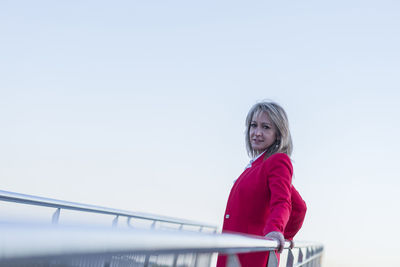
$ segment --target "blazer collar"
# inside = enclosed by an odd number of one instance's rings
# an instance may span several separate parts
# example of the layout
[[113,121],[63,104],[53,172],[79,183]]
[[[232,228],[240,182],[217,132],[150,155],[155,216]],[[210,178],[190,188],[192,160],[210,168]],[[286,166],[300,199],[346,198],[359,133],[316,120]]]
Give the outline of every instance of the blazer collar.
[[259,163],[257,162],[262,161],[262,158],[264,157],[262,157],[265,153],[266,151],[263,152],[259,154],[259,155],[252,159],[250,161],[246,167],[245,169],[252,167],[253,163]]

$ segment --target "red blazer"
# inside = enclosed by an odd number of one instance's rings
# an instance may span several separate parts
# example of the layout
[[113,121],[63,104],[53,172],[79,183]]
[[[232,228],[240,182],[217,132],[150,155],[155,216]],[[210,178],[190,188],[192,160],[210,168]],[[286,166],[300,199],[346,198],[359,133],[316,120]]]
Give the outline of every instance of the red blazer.
[[[290,158],[285,154],[281,153],[277,153],[264,160],[263,155],[252,163],[251,167],[246,169],[236,181],[233,186],[229,196],[224,218],[223,232],[236,232],[264,236],[272,231],[278,231],[284,234],[286,239],[292,239],[299,230],[303,222],[306,210],[306,205],[297,191],[291,184],[293,170]],[[242,267],[266,267],[268,260],[269,252],[257,252],[255,253],[239,254],[239,259]],[[219,256],[217,266],[222,267],[226,265],[226,256]]]

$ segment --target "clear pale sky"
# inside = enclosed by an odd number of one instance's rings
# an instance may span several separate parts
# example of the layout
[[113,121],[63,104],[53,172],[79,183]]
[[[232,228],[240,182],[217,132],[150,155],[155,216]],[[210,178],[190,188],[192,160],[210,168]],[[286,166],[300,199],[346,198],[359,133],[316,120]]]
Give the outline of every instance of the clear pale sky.
[[285,108],[289,116],[294,143],[293,163],[295,172],[294,183],[308,204],[308,211],[304,225],[297,239],[323,242],[326,248],[324,266],[393,266],[398,260],[400,179],[399,175],[400,57],[400,1],[383,1],[151,1],[0,1],[0,167],[1,189],[17,192],[135,211],[141,211],[207,222],[220,226],[229,190],[248,162],[244,144],[244,119],[250,106],[262,99],[273,99]]

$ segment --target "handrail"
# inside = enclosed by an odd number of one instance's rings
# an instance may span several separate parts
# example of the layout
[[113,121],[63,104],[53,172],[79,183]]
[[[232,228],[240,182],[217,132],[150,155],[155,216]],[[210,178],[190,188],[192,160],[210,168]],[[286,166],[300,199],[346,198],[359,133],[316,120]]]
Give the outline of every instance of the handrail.
[[128,218],[128,225],[131,218],[141,219],[153,221],[153,223],[158,222],[163,222],[182,225],[195,226],[202,228],[209,228],[216,231],[217,227],[216,226],[194,221],[182,219],[139,212],[134,212],[98,206],[79,203],[47,198],[24,194],[0,190],[0,200],[10,202],[32,205],[55,208],[57,209],[53,216],[53,223],[57,224],[60,213],[60,209],[65,209],[111,215],[116,216],[113,222],[114,226],[118,220],[118,216],[123,216]]
[[[241,266],[235,254],[242,253],[277,250],[278,245],[277,241],[258,236],[229,233],[218,234],[215,226],[203,224],[198,222],[144,213],[133,212],[53,199],[22,194],[0,190],[0,201],[3,201],[56,208],[53,217],[53,224],[0,223],[0,266],[12,266],[29,265],[36,262],[41,266],[45,263],[59,262],[61,266],[87,266],[86,261],[103,262],[92,266],[110,266],[111,261],[113,266],[125,265],[127,261],[144,267],[153,266],[152,261],[160,255],[173,256],[173,262],[168,265],[161,263],[162,266],[183,266],[181,260],[194,260],[194,266],[199,267],[205,266],[209,267],[217,252],[228,256],[227,267],[234,267]],[[129,228],[81,226],[65,226],[58,224],[61,209],[73,210],[111,215],[115,216],[113,226],[117,225],[119,216],[127,217]],[[312,242],[295,242],[294,249],[289,249],[290,243],[285,241],[285,266],[290,267],[315,266],[321,266],[321,259],[324,245]],[[144,229],[134,228],[129,223],[131,218],[135,218],[153,221],[152,229]],[[180,225],[178,231],[154,229],[155,222],[165,222]],[[278,267],[278,261],[275,253],[270,253],[268,267]],[[187,231],[182,230],[184,225],[199,226],[199,232]],[[203,228],[212,228],[214,233],[202,232]],[[74,264],[81,261],[82,265]],[[188,258],[187,253],[193,256]]]
[[[89,258],[100,257],[103,255],[148,255],[155,255],[166,254],[178,256],[186,253],[205,254],[220,253],[230,255],[241,253],[260,251],[269,251],[276,250],[278,246],[277,241],[253,236],[234,234],[217,234],[185,231],[133,229],[125,229],[108,227],[60,226],[37,224],[2,224],[0,228],[0,263],[12,260],[24,260],[30,262],[38,259],[52,261],[58,258],[73,257]],[[289,266],[302,266],[321,257],[323,248],[321,244],[311,243],[299,243],[295,248],[307,248],[307,256],[298,260],[296,265],[286,265]],[[285,248],[289,249],[289,243],[286,241]],[[35,242],[34,247],[31,242]]]
[[[218,234],[184,231],[118,228],[105,227],[71,226],[57,226],[38,224],[25,224],[11,223],[1,225],[0,230],[0,256],[2,259],[16,257],[30,257],[48,255],[103,253],[110,253],[124,251],[143,253],[169,253],[173,251],[206,252],[242,253],[252,251],[260,251],[273,250],[277,248],[277,241],[232,234]],[[32,246],[32,240],[35,240],[35,246]]]

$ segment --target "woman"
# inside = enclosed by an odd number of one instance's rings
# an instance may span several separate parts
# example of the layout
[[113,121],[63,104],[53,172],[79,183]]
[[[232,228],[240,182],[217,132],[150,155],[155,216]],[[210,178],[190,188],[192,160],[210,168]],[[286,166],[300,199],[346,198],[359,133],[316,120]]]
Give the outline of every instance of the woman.
[[[236,232],[263,236],[277,240],[279,244],[279,253],[283,250],[285,239],[291,240],[299,230],[303,222],[306,210],[305,203],[291,183],[293,170],[290,158],[292,151],[292,143],[287,116],[282,107],[273,102],[262,102],[254,105],[250,110],[246,119],[246,146],[249,156],[253,157],[249,164],[234,184],[229,196],[224,219],[223,232]],[[239,253],[238,257],[242,267],[267,267],[269,252]],[[219,256],[217,266],[222,267],[226,266],[226,256]]]

